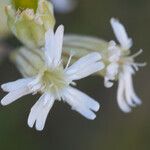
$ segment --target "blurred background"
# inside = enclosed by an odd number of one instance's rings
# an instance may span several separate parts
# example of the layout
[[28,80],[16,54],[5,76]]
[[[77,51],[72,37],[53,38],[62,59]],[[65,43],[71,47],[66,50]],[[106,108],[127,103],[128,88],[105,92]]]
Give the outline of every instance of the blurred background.
[[[143,102],[142,106],[135,109],[129,114],[125,114],[120,111],[117,105],[116,98],[116,94],[117,82],[113,88],[109,89],[104,88],[103,83],[103,79],[98,77],[92,77],[84,79],[77,83],[80,89],[96,99],[101,103],[101,108],[97,115],[96,120],[92,121],[87,120],[76,112],[72,111],[68,105],[64,103],[56,102],[49,115],[47,121],[45,128],[43,132],[37,132],[34,128],[30,129],[27,125],[27,119],[30,109],[39,96],[27,96],[8,106],[4,107],[0,106],[0,149],[9,150],[63,150],[110,150],[108,149],[117,150],[150,150],[150,118],[149,114],[150,106],[150,69],[148,64],[146,67],[142,68],[134,77],[134,82],[135,90],[142,100]],[[117,17],[126,27],[130,37],[132,37],[134,42],[133,53],[142,48],[145,52],[137,59],[140,61],[150,62],[150,0],[78,0],[78,4],[75,10],[68,14],[56,14],[57,24],[65,24],[65,32],[70,33],[76,33],[101,37],[107,40],[111,40],[115,38],[112,31],[109,21],[111,17]],[[14,65],[7,58],[0,62],[0,84],[20,78],[21,76]],[[14,37],[12,37],[7,41],[1,40],[0,53],[5,48],[9,49],[9,45],[16,45]],[[0,99],[6,94],[0,91]]]

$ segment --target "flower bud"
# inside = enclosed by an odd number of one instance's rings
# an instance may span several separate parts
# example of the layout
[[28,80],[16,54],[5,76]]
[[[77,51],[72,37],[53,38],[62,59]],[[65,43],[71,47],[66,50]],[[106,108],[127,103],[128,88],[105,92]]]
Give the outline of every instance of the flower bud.
[[8,25],[14,35],[27,47],[31,49],[38,48],[43,46],[45,42],[44,37],[45,37],[45,33],[49,28],[53,28],[55,24],[55,19],[53,13],[53,8],[50,2],[49,2],[45,0],[39,0],[38,3],[37,9],[34,9],[37,7],[33,7],[33,9],[30,5],[24,6],[21,2],[20,6],[21,4],[20,8],[17,4],[19,3],[15,3],[15,5],[11,5],[7,6],[6,8],[6,12],[8,21]]

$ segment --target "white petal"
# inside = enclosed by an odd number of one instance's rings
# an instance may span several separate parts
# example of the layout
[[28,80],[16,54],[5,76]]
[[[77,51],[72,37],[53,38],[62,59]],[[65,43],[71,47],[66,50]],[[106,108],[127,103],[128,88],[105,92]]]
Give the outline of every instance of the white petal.
[[86,77],[99,71],[103,69],[104,68],[104,64],[100,62],[95,62],[97,63],[94,63],[85,68],[84,68],[80,70],[76,70],[78,71],[74,72],[70,75],[70,79],[73,80],[78,80]]
[[50,110],[54,103],[54,99],[50,94],[46,93],[42,95],[32,108],[28,118],[28,123],[29,127],[31,127],[32,128],[34,124],[35,122],[36,124],[36,129],[40,131],[43,130],[46,120],[48,114]]
[[131,75],[127,72],[128,73],[124,73],[124,77],[125,89],[125,97],[128,104],[129,105],[132,107],[135,107],[136,105],[133,100],[132,97],[133,92],[131,88],[131,84],[130,79]]
[[135,105],[140,105],[142,102],[141,101],[135,93],[133,86],[132,78],[131,75],[132,77],[131,73],[127,72],[126,72],[124,76],[124,78],[126,86],[126,92],[125,90],[126,94],[126,98],[129,104],[133,107],[137,106]]
[[107,75],[110,76],[111,81],[112,80],[116,78],[114,77],[118,74],[118,70],[119,66],[118,63],[111,63],[111,64],[107,66],[106,71],[107,71]]
[[28,85],[33,79],[31,78],[24,78],[22,79],[21,79],[11,82],[1,85],[1,87],[4,91],[9,92],[17,90]]
[[62,48],[63,41],[64,27],[65,26],[61,25],[57,28],[55,35],[54,32],[51,28],[46,32],[45,37],[45,55],[47,64],[51,66],[49,67],[56,67],[59,63],[61,58]]
[[64,94],[64,101],[65,101],[70,105],[72,106],[72,109],[76,110],[78,112],[88,119],[91,119],[92,120],[96,118],[96,115],[92,112],[94,111],[98,111],[100,106],[98,102],[97,102],[93,99],[88,96],[80,91],[74,88],[70,87],[67,89],[66,90]]
[[32,128],[38,116],[38,115],[40,112],[43,106],[43,103],[45,95],[43,94],[39,99],[34,105],[31,109],[28,119],[28,123],[29,127],[31,127]]
[[82,78],[86,77],[103,69],[104,67],[104,65],[101,61],[100,63],[101,55],[98,53],[93,53],[86,55],[87,56],[81,58],[76,62],[68,68],[67,68],[66,72],[70,77],[73,80],[78,80]]
[[45,57],[47,64],[51,66],[52,64],[53,59],[55,58],[54,53],[54,33],[53,29],[49,28],[49,29],[45,34]]
[[113,29],[115,35],[117,39],[121,45],[121,47],[127,50],[130,48],[131,48],[132,44],[132,39],[128,37],[127,33],[126,32],[125,28],[117,19],[111,18],[111,25]]
[[101,57],[100,53],[96,52],[94,52],[89,54],[88,54],[85,56],[76,61],[74,64],[69,67],[69,69],[73,69],[73,70],[78,68],[81,69],[88,66],[90,64],[94,62],[100,61],[102,57]]
[[132,95],[132,99],[133,99],[135,104],[137,105],[141,105],[142,103],[141,99],[137,96],[135,92],[133,87],[133,83],[132,76],[130,76],[129,80],[130,78],[131,87]]
[[45,104],[41,111],[36,121],[36,129],[39,131],[43,130],[45,125],[48,114],[52,107],[54,103],[54,97],[52,97],[52,96],[47,94],[45,97],[45,102],[47,98],[48,103],[47,101],[46,106]]
[[94,111],[98,111],[100,107],[99,103],[92,98],[87,95],[84,93],[72,87],[69,87],[68,90],[68,92],[72,94],[73,96],[78,98],[81,103],[82,104],[88,107],[92,110]]
[[61,25],[57,28],[55,35],[55,50],[56,54],[55,59],[55,65],[56,65],[60,62],[61,58],[62,51],[63,41],[64,31],[64,27],[65,26]]
[[125,89],[124,85],[125,87],[124,82],[122,78],[123,77],[120,77],[119,82],[117,93],[117,98],[118,104],[120,108],[123,112],[127,113],[131,112],[131,108],[130,107],[127,103],[124,96],[124,87]]
[[19,89],[11,92],[6,95],[1,101],[1,104],[4,105],[4,106],[9,104],[24,96],[31,93],[31,92],[27,87],[23,87]]
[[105,87],[109,88],[113,86],[113,81],[115,80],[117,73],[118,75],[118,70],[119,66],[118,63],[111,63],[111,64],[107,66],[106,70],[106,74],[104,79],[104,83]]

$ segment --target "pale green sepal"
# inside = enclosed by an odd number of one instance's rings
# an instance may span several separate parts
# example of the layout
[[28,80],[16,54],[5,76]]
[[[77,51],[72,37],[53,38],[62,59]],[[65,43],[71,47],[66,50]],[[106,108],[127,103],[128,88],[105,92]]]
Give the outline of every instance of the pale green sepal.
[[41,2],[40,1],[38,7],[37,11],[37,15],[38,15],[40,16],[43,23],[44,27],[46,31],[51,27],[52,28],[54,28],[55,24],[55,20],[53,8],[53,5],[49,2],[45,0],[40,0]]
[[30,50],[24,47],[22,47],[13,52],[12,53],[10,57],[13,62],[14,63],[15,63],[18,69],[24,77],[31,77],[37,75],[40,70],[44,67],[44,54],[41,50],[37,49],[39,50]]
[[[108,42],[98,38],[94,37],[85,36],[79,35],[65,35],[64,39],[63,52],[63,59],[67,60],[70,54],[73,54],[73,58],[72,61],[75,61],[83,56],[84,56],[89,53],[94,52],[98,52],[100,53],[102,57],[102,61],[104,62],[106,66],[109,64],[108,59]],[[105,75],[105,68],[98,73],[99,74],[103,76]]]

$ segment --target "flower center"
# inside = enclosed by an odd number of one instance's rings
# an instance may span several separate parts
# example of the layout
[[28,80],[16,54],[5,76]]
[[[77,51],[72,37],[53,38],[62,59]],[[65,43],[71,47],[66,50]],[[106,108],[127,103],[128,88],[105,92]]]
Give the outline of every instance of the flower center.
[[59,67],[52,70],[48,69],[47,68],[42,71],[41,82],[44,88],[45,89],[43,90],[48,92],[49,91],[55,93],[53,94],[58,94],[58,92],[59,92],[64,88],[69,85],[69,81],[67,80],[66,76],[62,67]]

